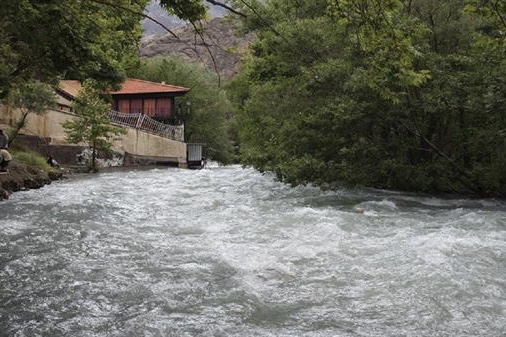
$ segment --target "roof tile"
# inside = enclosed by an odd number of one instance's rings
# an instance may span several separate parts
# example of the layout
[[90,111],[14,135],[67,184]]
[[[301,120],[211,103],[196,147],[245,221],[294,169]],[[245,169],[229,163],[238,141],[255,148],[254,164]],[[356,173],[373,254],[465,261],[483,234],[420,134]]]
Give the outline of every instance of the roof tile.
[[[159,83],[136,79],[126,79],[121,85],[121,89],[109,92],[113,95],[136,94],[159,93],[185,93],[191,90],[188,88],[166,84],[164,83]],[[81,83],[76,80],[62,80],[60,83],[60,90],[73,97],[76,97],[81,88]]]
[[170,85],[163,83],[157,83],[143,80],[135,79],[127,79],[122,85],[120,89],[116,91],[112,91],[111,94],[127,94],[150,93],[184,93],[189,91],[191,89],[187,88],[178,86]]

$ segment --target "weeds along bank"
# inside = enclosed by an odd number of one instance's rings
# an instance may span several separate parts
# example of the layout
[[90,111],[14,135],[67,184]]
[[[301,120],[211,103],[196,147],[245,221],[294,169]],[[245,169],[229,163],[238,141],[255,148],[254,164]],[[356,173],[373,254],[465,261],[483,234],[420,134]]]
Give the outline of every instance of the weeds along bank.
[[14,158],[8,167],[8,172],[0,174],[0,200],[8,199],[9,195],[15,192],[30,189],[35,189],[40,188],[50,183],[55,180],[61,179],[63,175],[61,171],[51,168],[42,157],[35,155],[22,152],[18,153],[14,152]]

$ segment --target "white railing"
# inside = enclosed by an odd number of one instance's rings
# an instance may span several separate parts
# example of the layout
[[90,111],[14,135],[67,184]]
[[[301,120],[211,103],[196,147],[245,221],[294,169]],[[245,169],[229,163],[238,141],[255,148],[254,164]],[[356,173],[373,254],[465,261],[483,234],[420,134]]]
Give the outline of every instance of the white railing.
[[111,110],[109,116],[112,123],[130,127],[151,133],[162,137],[184,142],[184,125],[180,125],[178,126],[161,123],[144,114],[136,113],[123,113]]

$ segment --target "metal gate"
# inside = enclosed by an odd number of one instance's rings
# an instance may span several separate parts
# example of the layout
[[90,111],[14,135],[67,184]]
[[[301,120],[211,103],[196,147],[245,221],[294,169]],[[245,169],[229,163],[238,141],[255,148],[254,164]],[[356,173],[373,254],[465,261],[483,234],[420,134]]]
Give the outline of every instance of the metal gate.
[[204,165],[203,148],[203,144],[199,143],[188,143],[187,146],[187,159],[188,167],[191,168],[196,168],[201,169]]

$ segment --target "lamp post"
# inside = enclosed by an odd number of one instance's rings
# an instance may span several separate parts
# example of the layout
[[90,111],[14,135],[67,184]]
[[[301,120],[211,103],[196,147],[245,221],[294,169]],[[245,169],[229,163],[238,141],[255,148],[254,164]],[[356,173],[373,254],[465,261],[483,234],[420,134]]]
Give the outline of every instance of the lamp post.
[[188,116],[189,118],[191,111],[191,101],[186,101],[185,106],[186,104],[186,111],[182,111],[182,115],[183,133],[184,139],[186,140],[185,130],[186,128],[186,120]]
[[186,103],[187,109],[186,115],[184,116],[189,116],[191,112],[191,101],[187,101]]

